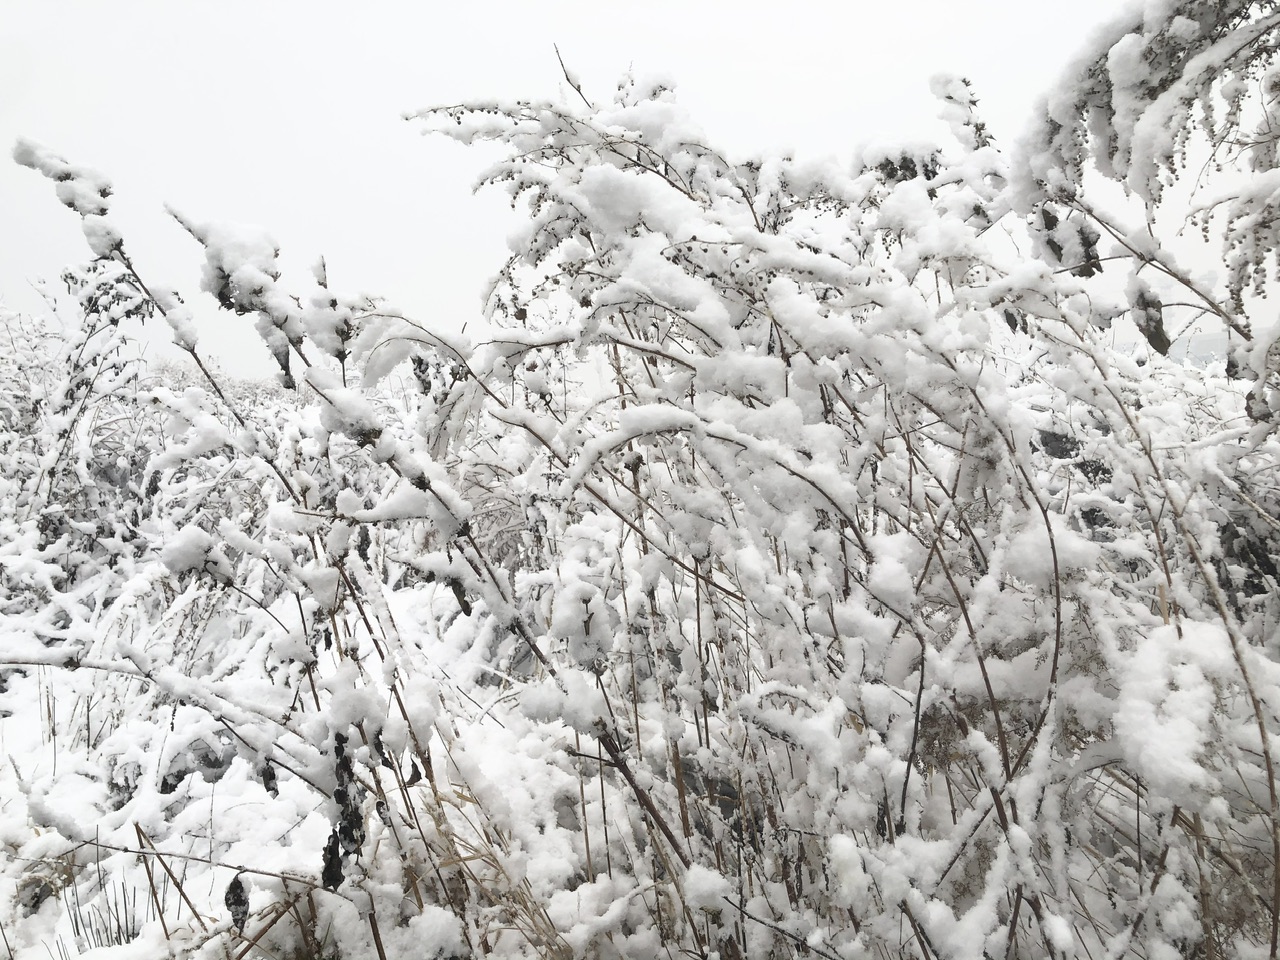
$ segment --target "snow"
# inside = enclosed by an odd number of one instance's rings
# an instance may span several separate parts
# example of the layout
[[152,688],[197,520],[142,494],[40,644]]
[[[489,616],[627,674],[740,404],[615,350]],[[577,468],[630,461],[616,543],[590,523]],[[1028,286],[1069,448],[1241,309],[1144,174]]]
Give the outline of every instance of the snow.
[[107,212],[111,187],[109,181],[93,171],[67,163],[64,159],[43,146],[32,141],[20,138],[15,143],[12,154],[14,160],[19,164],[35,170],[55,182],[55,190],[59,200],[84,218],[100,216]]
[[196,525],[188,525],[169,537],[162,553],[162,560],[172,573],[179,573],[203,568],[212,547],[212,539],[208,533]]
[[1130,765],[1160,795],[1178,803],[1193,804],[1198,793],[1213,791],[1217,785],[1204,768],[1202,755],[1215,740],[1216,682],[1228,681],[1236,670],[1224,629],[1210,624],[1193,624],[1178,630],[1171,626],[1158,628],[1139,643],[1120,678],[1120,705],[1115,718],[1116,737]]
[[109,258],[122,247],[122,239],[120,233],[106,217],[96,214],[89,214],[82,219],[82,228],[87,244],[96,257]]
[[[26,142],[15,152],[76,206],[94,262],[68,273],[78,312],[57,337],[3,314],[10,349],[0,353],[0,736],[11,762],[0,770],[3,924],[14,957],[48,956],[124,895],[150,906],[98,952],[191,957],[258,946],[269,955],[778,956],[900,956],[928,945],[935,956],[1184,956],[1210,928],[1227,956],[1266,942],[1273,753],[1280,670],[1274,662],[1277,440],[1254,383],[1152,354],[1140,363],[1097,333],[1098,320],[1139,309],[1155,261],[1172,270],[1156,231],[1129,251],[1132,281],[1074,274],[1049,247],[1104,213],[1074,208],[1041,238],[1007,212],[1033,187],[1008,181],[966,83],[936,81],[955,142],[871,151],[852,169],[772,157],[731,162],[704,143],[667,88],[626,83],[610,106],[488,102],[427,115],[459,139],[496,138],[510,154],[486,175],[530,204],[474,339],[331,292],[322,264],[296,293],[268,233],[183,218],[223,319],[249,313],[289,385],[237,384],[203,368],[149,372],[129,358],[126,323],[162,311],[189,356],[202,358],[183,296],[137,274],[105,212],[106,181]],[[1140,155],[1109,158],[1117,177],[1164,153],[1139,137],[1156,116],[1140,89],[1153,36],[1128,30],[1093,57]],[[1168,4],[1148,4],[1148,26],[1196,39]],[[1032,158],[1069,185],[1074,167],[1053,142]],[[238,876],[250,908],[235,932],[225,892]]]

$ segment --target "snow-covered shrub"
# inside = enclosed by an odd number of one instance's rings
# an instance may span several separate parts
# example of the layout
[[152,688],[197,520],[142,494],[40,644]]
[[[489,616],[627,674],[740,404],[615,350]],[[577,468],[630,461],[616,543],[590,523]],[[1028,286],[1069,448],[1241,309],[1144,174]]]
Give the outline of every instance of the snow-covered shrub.
[[[976,957],[1252,955],[1276,944],[1276,576],[1277,440],[1255,402],[1266,384],[1175,364],[1160,348],[1161,294],[1135,273],[1121,305],[1101,292],[1111,258],[1095,209],[1047,171],[1055,140],[1011,173],[961,79],[936,81],[954,141],[867,153],[851,168],[782,158],[728,159],[706,143],[665,86],[625,79],[611,103],[495,102],[423,110],[414,122],[464,141],[498,140],[508,154],[482,177],[529,214],[488,300],[490,325],[477,340],[330,290],[321,264],[308,291],[285,289],[270,237],[180,217],[205,257],[202,287],[227,312],[248,317],[281,368],[281,390],[232,390],[203,360],[182,298],[140,278],[107,216],[105,180],[24,143],[17,158],[56,181],[98,259],[81,274],[86,327],[118,338],[114,315],[167,319],[198,377],[126,390],[119,379],[71,376],[58,409],[118,403],[140,432],[108,507],[129,520],[131,551],[82,544],[42,561],[59,593],[57,636],[43,623],[50,596],[13,579],[4,616],[7,709],[31,724],[3,782],[9,949],[24,957],[70,927],[61,903],[105,904],[122,888],[145,898],[121,955],[464,956]],[[3,454],[36,479],[52,436],[18,382],[26,364],[4,369]],[[57,496],[83,508],[111,437],[88,432]],[[1140,313],[1149,358],[1115,349],[1098,331],[1122,312]],[[22,524],[32,482],[15,486],[0,523]],[[23,572],[20,550],[2,554],[6,578]],[[1200,291],[1232,317],[1228,288]]]

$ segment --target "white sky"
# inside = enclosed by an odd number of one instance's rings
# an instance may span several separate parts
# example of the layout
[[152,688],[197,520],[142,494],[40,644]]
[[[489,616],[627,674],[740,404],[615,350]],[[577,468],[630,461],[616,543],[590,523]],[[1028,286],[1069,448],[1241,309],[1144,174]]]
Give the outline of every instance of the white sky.
[[[667,75],[714,143],[737,155],[777,148],[849,158],[858,145],[885,139],[942,137],[927,79],[936,72],[962,73],[973,81],[996,139],[1010,143],[1089,35],[1123,5],[1115,0],[1076,0],[1068,7],[1049,0],[796,0],[784,3],[666,2],[396,3],[128,0],[0,0],[0,300],[19,310],[40,308],[29,282],[88,258],[75,215],[58,205],[49,182],[7,160],[15,137],[26,136],[113,179],[113,212],[144,275],[198,299],[199,249],[162,211],[166,201],[194,218],[265,225],[283,247],[286,266],[298,271],[325,254],[333,287],[382,295],[412,314],[466,320],[477,316],[484,278],[501,264],[513,218],[499,194],[471,196],[470,185],[492,154],[421,136],[398,116],[407,109],[489,96],[517,99],[554,95],[562,85],[553,42],[592,96],[607,99],[624,69]],[[270,370],[247,318],[213,318],[210,310],[201,341],[230,371],[247,374]]]

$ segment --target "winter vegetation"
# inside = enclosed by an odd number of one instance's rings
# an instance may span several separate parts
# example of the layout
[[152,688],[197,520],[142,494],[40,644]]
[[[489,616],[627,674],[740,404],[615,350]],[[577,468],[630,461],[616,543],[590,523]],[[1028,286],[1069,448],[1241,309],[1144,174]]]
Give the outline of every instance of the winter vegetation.
[[[83,223],[88,259],[63,275],[79,315],[59,338],[30,317],[0,314],[0,935],[7,957],[426,958],[1232,958],[1277,957],[1280,944],[1280,322],[1266,300],[1277,263],[1280,6],[1242,0],[1152,1],[1086,52],[1017,147],[993,142],[964,79],[933,81],[952,139],[863,154],[853,165],[722,156],[663,86],[627,77],[610,99],[571,84],[569,98],[437,106],[406,118],[427,133],[503,146],[482,185],[508,193],[524,224],[470,334],[330,289],[322,261],[307,290],[286,287],[268,235],[175,213],[204,264],[200,291],[177,291],[138,271],[111,216],[109,181],[29,141],[13,150]],[[277,384],[234,383],[205,362],[187,303],[208,296],[279,364]],[[133,337],[166,324],[190,365],[155,370],[137,360]],[[1172,349],[1194,323],[1223,337],[1230,355],[1198,367]]]

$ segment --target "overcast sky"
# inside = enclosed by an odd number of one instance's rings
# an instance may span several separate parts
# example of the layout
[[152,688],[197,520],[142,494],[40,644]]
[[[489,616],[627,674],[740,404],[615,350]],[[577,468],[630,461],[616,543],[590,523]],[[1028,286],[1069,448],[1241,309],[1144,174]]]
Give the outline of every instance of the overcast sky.
[[[144,274],[197,296],[199,249],[162,211],[167,202],[194,218],[265,225],[283,246],[286,266],[298,271],[325,254],[335,288],[384,295],[406,311],[461,323],[478,314],[483,279],[500,264],[513,220],[501,197],[469,193],[486,154],[418,134],[398,116],[407,109],[489,96],[526,99],[556,94],[563,84],[552,46],[556,43],[590,95],[609,96],[623,70],[665,74],[713,141],[736,155],[778,148],[849,158],[860,143],[943,136],[927,81],[935,72],[957,72],[973,80],[996,138],[1009,143],[1088,37],[1123,5],[1115,0],[926,0],[757,3],[679,2],[361,3],[134,0],[0,0],[0,301],[28,312],[40,305],[29,284],[87,256],[74,214],[58,205],[50,184],[7,159],[15,137],[26,136],[109,176],[115,185],[114,213]],[[207,322],[202,342],[238,373],[268,371],[246,317]]]

